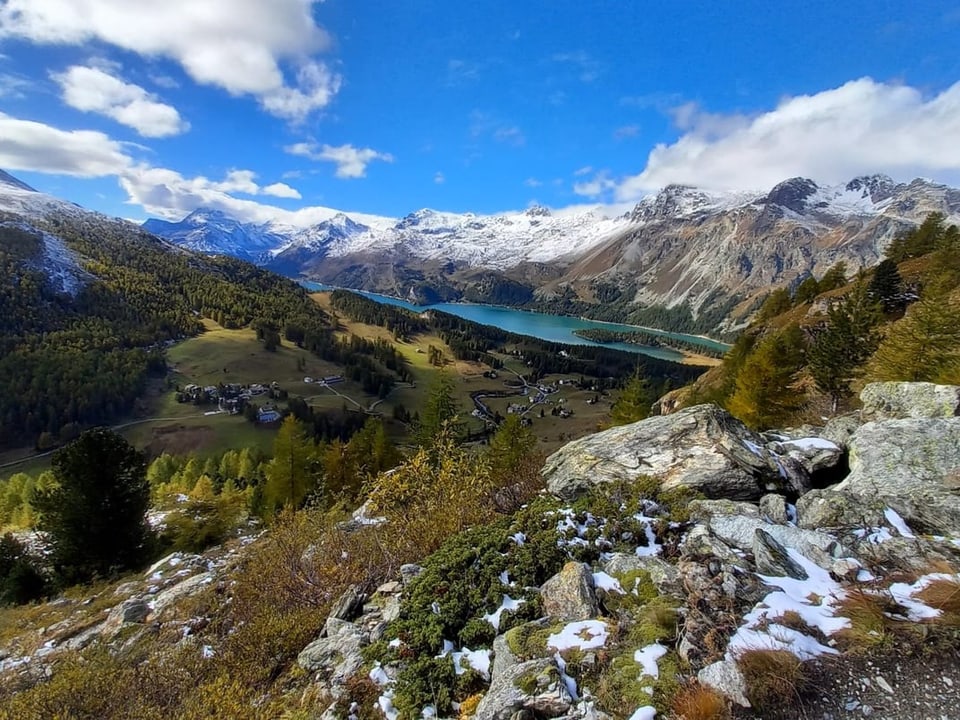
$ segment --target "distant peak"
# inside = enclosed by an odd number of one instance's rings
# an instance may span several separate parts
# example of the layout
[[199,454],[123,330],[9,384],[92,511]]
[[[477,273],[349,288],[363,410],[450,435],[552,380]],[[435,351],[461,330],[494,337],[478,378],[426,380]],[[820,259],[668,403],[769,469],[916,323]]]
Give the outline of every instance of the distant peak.
[[0,184],[9,186],[29,192],[37,192],[35,189],[12,175],[0,169]]
[[870,197],[873,202],[878,202],[891,196],[896,189],[896,185],[890,177],[884,174],[867,175],[859,176],[850,181],[844,188],[850,192],[860,192],[862,197]]
[[819,188],[816,182],[807,178],[799,177],[793,177],[778,184],[770,191],[765,200],[765,204],[776,205],[789,209],[797,213],[804,213],[807,198],[815,194]]
[[551,213],[549,209],[544,206],[536,204],[527,209],[524,214],[530,217],[550,217]]

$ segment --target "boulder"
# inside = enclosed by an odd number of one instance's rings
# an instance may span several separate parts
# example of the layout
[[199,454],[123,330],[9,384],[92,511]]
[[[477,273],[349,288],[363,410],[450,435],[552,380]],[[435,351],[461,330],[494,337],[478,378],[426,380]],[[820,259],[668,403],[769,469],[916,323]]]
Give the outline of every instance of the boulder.
[[710,533],[728,546],[747,552],[753,552],[755,548],[755,538],[757,530],[765,531],[778,543],[787,548],[793,548],[822,568],[829,570],[835,558],[846,553],[836,540],[827,534],[812,530],[806,530],[784,525],[774,525],[753,517],[718,515],[711,518],[707,524]]
[[884,506],[874,499],[858,497],[850,493],[833,489],[811,490],[796,501],[798,527],[805,529],[856,527],[873,527],[882,524]]
[[820,437],[833,443],[845,451],[848,447],[849,441],[861,424],[859,411],[846,414],[834,417],[829,420],[820,433]]
[[788,577],[798,580],[808,580],[809,576],[802,566],[790,556],[786,548],[775,539],[770,533],[763,529],[757,529],[754,536],[753,552],[757,572],[762,575],[778,577]]
[[946,418],[960,415],[960,386],[938,385],[926,382],[880,382],[866,385],[859,396],[862,402],[861,417],[862,422],[912,418]]
[[786,457],[800,466],[809,476],[821,471],[835,467],[840,461],[843,455],[843,449],[831,440],[816,436],[811,436],[783,441],[776,441],[768,444],[768,450],[783,463]]
[[915,531],[944,535],[960,535],[960,417],[944,418],[909,418],[867,423],[859,428],[850,441],[850,474],[835,490],[848,493],[862,500],[883,503],[897,511]]
[[769,465],[763,439],[725,411],[713,405],[697,405],[670,415],[652,417],[633,424],[612,428],[569,443],[548,458],[542,471],[551,493],[566,498],[572,498],[595,485],[619,481],[631,481],[647,476],[658,478],[665,489],[684,487],[697,491],[708,497],[746,500],[760,498],[768,482],[778,486],[782,481]]
[[126,600],[111,610],[101,629],[102,635],[111,636],[115,634],[124,626],[130,624],[143,624],[151,612],[150,606],[145,599],[137,597]]
[[214,579],[212,573],[204,572],[185,579],[158,593],[151,602],[153,612],[156,616],[160,616],[166,608],[178,602],[185,597],[198,593]]
[[700,557],[713,556],[727,563],[736,563],[741,559],[731,548],[711,534],[708,527],[703,524],[697,524],[687,532],[680,545],[680,551],[685,556]]
[[716,500],[694,500],[687,504],[691,519],[705,521],[717,515],[735,515],[760,519],[761,515],[759,507],[752,503],[718,499]]
[[666,588],[676,583],[678,575],[675,567],[661,558],[653,556],[639,556],[628,553],[613,553],[603,565],[604,571],[613,576],[620,576],[632,572],[641,571],[648,572],[651,580],[662,594]]
[[305,670],[318,673],[325,686],[333,692],[342,688],[345,681],[363,665],[361,650],[367,643],[367,639],[359,626],[353,623],[333,618],[328,618],[323,632],[324,636],[312,642],[301,651],[297,659],[298,664]]
[[596,616],[598,610],[592,574],[588,566],[578,562],[568,562],[559,572],[544,583],[540,591],[545,614],[551,618],[569,621],[577,621],[590,619]]
[[765,519],[772,523],[784,525],[788,523],[788,516],[786,500],[782,495],[771,493],[763,496],[760,500],[759,507],[760,515]]
[[341,620],[351,620],[357,616],[363,605],[363,599],[357,586],[351,585],[334,603],[331,609],[329,616]]

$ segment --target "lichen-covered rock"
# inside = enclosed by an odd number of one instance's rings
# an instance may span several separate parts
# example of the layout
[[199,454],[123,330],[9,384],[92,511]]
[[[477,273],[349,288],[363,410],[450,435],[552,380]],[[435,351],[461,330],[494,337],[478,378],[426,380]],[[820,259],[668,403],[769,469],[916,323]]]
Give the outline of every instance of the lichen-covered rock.
[[866,385],[859,396],[862,402],[861,417],[862,422],[910,418],[946,418],[960,415],[960,386],[938,385],[926,382],[881,382]]
[[124,601],[111,610],[101,629],[101,634],[107,637],[114,635],[126,625],[131,624],[143,624],[152,611],[146,599],[135,597]]
[[354,674],[363,664],[361,650],[367,643],[367,639],[359,625],[334,618],[328,618],[324,630],[324,636],[312,642],[300,652],[296,662],[306,671],[319,673],[322,684],[334,693],[343,686],[347,678]]
[[805,529],[836,528],[857,526],[862,527],[873,527],[882,523],[884,506],[874,499],[858,497],[850,493],[833,489],[811,490],[796,501],[798,527]]
[[849,441],[862,423],[859,412],[853,412],[847,414],[834,417],[829,420],[820,433],[820,437],[830,441],[845,451],[848,447]]
[[642,571],[647,572],[653,582],[661,593],[677,582],[677,572],[674,566],[658,557],[650,556],[638,556],[634,554],[622,553],[614,553],[605,562],[603,566],[604,571],[613,576],[624,575],[631,572]]
[[771,493],[763,496],[760,500],[759,507],[760,515],[765,519],[776,524],[786,524],[788,521],[788,517],[786,500],[782,495]]
[[895,510],[918,531],[944,535],[960,535],[960,421],[960,417],[930,419],[910,418],[867,423],[857,430],[850,442],[850,475],[834,489],[867,501],[884,503]]
[[771,468],[763,446],[764,440],[725,411],[713,405],[697,405],[670,415],[653,417],[633,424],[612,428],[569,443],[548,458],[542,472],[552,493],[565,498],[571,498],[595,485],[617,481],[632,481],[645,476],[657,477],[665,489],[684,487],[700,492],[707,497],[746,500],[759,498],[768,484],[779,484],[783,481]]
[[805,437],[769,443],[767,447],[770,452],[785,468],[789,465],[784,462],[785,458],[799,465],[808,476],[835,467],[843,456],[843,449],[830,440],[817,436]]
[[691,519],[705,521],[717,515],[731,516],[735,515],[754,518],[760,518],[760,510],[756,504],[722,499],[712,500],[694,500],[687,504]]
[[586,620],[595,617],[598,610],[592,575],[588,566],[578,562],[568,562],[558,573],[546,581],[541,588],[541,598],[545,614],[551,618],[570,621]]
[[474,715],[474,720],[510,720],[514,713],[520,710],[539,693],[540,685],[538,678],[547,676],[550,671],[557,672],[553,660],[546,658],[538,658],[525,662],[509,666],[499,673],[494,673],[489,689],[479,704]]

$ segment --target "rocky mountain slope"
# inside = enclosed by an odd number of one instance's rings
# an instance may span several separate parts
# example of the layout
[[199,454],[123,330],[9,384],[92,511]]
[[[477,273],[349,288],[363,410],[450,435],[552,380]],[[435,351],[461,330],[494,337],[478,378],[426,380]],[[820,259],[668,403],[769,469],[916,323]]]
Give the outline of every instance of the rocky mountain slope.
[[146,228],[201,252],[224,252],[255,259],[284,273],[339,285],[406,296],[417,284],[450,289],[454,297],[476,284],[474,277],[480,270],[520,283],[545,298],[571,287],[580,298],[596,302],[596,283],[612,284],[628,293],[627,302],[671,307],[687,303],[695,314],[705,305],[730,298],[747,299],[776,285],[791,283],[809,274],[822,275],[834,262],[845,261],[850,272],[876,263],[890,240],[936,211],[960,220],[960,191],[920,179],[899,184],[882,175],[857,178],[838,186],[822,186],[804,177],[787,180],[765,193],[719,193],[675,185],[641,201],[630,213],[610,219],[599,210],[556,215],[539,206],[522,213],[491,216],[444,213],[423,209],[398,220],[366,224],[341,213],[318,225],[300,230],[241,224],[210,211],[198,211],[178,224],[149,220]]
[[[599,433],[566,445],[542,469],[550,493],[492,526],[463,531],[432,556],[381,577],[372,588],[350,587],[332,605],[320,635],[303,643],[293,670],[278,668],[273,688],[257,690],[256,706],[229,706],[246,718],[286,693],[301,718],[357,718],[471,717],[483,720],[541,717],[575,719],[731,718],[780,718],[871,717],[883,720],[920,720],[951,717],[960,697],[956,634],[960,628],[960,509],[955,490],[960,461],[960,388],[919,383],[882,383],[864,389],[861,411],[834,419],[826,426],[756,434],[718,408],[706,404]],[[251,535],[205,557],[176,554],[86,602],[63,598],[40,612],[43,627],[31,628],[0,652],[0,669],[9,687],[37,686],[7,703],[11,712],[59,706],[38,702],[44,687],[62,693],[61,673],[77,673],[76,666],[56,664],[84,646],[95,664],[99,647],[115,658],[142,657],[137,645],[151,643],[150,676],[173,677],[157,656],[197,657],[196,677],[231,659],[230,634],[243,629],[223,617],[246,594],[233,573],[272,531],[252,539]],[[311,544],[290,568],[312,582],[323,555]],[[347,533],[375,532],[378,520],[361,512]],[[219,702],[232,702],[234,689],[221,683]]]

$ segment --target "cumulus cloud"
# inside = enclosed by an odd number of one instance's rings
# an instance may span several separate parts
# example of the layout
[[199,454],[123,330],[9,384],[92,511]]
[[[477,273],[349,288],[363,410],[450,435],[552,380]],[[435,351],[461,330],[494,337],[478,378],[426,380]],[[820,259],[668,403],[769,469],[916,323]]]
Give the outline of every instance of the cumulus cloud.
[[[165,0],[8,0],[0,6],[0,37],[18,37],[42,44],[79,45],[96,40],[151,58],[162,57],[176,61],[197,83],[219,87],[234,95],[253,95],[269,113],[295,121],[303,120],[309,112],[327,105],[340,86],[340,76],[312,57],[332,45],[328,33],[315,22],[311,11],[315,0]],[[293,69],[293,83],[288,83],[282,64]]]
[[262,188],[263,194],[275,197],[290,199],[302,199],[302,195],[294,188],[284,183],[278,182]]
[[581,196],[591,198],[598,198],[605,194],[616,187],[616,183],[609,175],[609,171],[605,170],[600,170],[591,179],[578,182],[574,184],[573,189],[574,193]]
[[102,114],[134,129],[143,137],[165,137],[179,134],[189,129],[189,124],[183,121],[175,108],[159,101],[156,97],[138,85],[129,83],[97,67],[72,66],[64,72],[51,74],[52,79],[60,85],[63,101],[68,105],[81,111]]
[[524,182],[524,186],[531,188],[537,188],[543,185],[542,181],[534,177],[528,177]]
[[382,153],[369,148],[356,148],[349,144],[340,146],[320,145],[313,142],[302,142],[287,146],[283,149],[289,154],[306,157],[314,161],[331,162],[336,164],[335,176],[340,178],[351,179],[365,177],[367,165],[376,160],[391,163],[394,159],[390,153]]
[[121,174],[130,166],[132,161],[120,144],[101,132],[82,130],[65,131],[41,123],[19,119],[0,113],[0,166],[12,170],[24,170],[81,177],[98,177]]
[[442,172],[439,171],[435,173],[433,180],[435,184],[441,184],[445,183],[446,178]]
[[675,143],[658,145],[650,152],[644,171],[621,182],[615,194],[619,201],[631,201],[672,182],[721,189],[763,189],[797,174],[825,182],[839,182],[862,173],[883,172],[902,178],[918,175],[941,177],[960,171],[960,82],[930,97],[913,87],[864,78],[815,94],[784,98],[775,109],[752,116],[711,114],[689,104],[674,109],[673,119],[683,134]]

